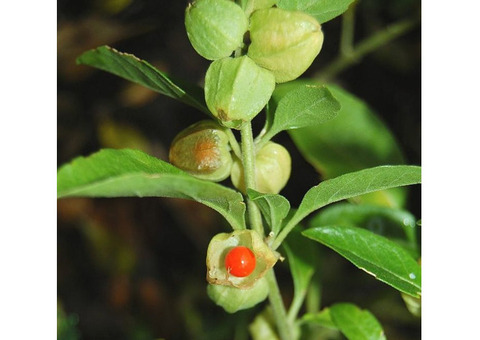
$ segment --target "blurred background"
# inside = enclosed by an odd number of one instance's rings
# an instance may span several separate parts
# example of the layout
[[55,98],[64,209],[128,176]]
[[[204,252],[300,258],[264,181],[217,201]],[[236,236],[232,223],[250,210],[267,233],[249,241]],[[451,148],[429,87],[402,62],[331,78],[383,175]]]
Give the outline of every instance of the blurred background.
[[[215,233],[229,231],[225,221],[212,210],[194,202],[160,198],[131,198],[99,199],[74,198],[58,200],[57,247],[58,339],[248,339],[247,326],[263,306],[231,315],[214,305],[206,296],[205,257],[208,242]],[[58,4],[57,23],[58,101],[57,162],[59,166],[81,155],[86,156],[102,148],[136,148],[168,161],[168,147],[177,133],[205,116],[195,109],[105,72],[75,64],[75,58],[87,50],[106,44],[145,60],[168,74],[200,84],[209,63],[193,50],[185,33],[183,18],[187,1],[119,0],[60,0]],[[331,76],[330,82],[338,84],[364,101],[392,133],[404,154],[406,164],[421,165],[421,26],[417,22],[396,38]],[[361,271],[336,254],[319,245],[322,289],[322,306],[347,301],[370,310],[382,324],[388,339],[420,339],[420,319],[410,314],[398,292]],[[380,31],[391,24],[419,16],[420,0],[361,0],[356,3],[354,44]],[[298,151],[287,133],[282,133],[274,139],[289,150],[293,161],[292,178],[282,192],[295,207],[309,188],[318,183],[320,176]],[[322,72],[339,54],[342,18],[338,17],[322,26],[325,36],[322,51],[304,77],[322,77]],[[421,219],[420,187],[410,188],[405,209]],[[291,299],[292,285],[288,269],[280,264],[278,277],[287,305]]]

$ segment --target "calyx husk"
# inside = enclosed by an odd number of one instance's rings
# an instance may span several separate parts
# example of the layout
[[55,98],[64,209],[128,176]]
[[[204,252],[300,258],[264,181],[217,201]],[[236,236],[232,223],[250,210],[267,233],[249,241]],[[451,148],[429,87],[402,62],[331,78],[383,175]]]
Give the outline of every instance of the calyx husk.
[[259,65],[271,71],[275,76],[276,83],[282,83],[295,79],[305,72],[319,53],[323,43],[323,35],[320,24],[314,17],[300,11],[290,11],[278,8],[269,8],[255,11],[250,18],[250,35],[251,43],[249,47],[247,55],[251,58]]
[[268,102],[272,94],[275,87],[275,77],[271,72],[259,66],[251,59],[247,56],[243,56],[236,58],[226,58],[214,61],[209,67],[206,73],[205,80],[205,100],[209,109],[215,117],[219,119],[220,123],[225,126],[231,128],[240,129],[243,123],[251,121],[265,106]]
[[[268,142],[264,147],[257,152],[255,166],[256,186],[256,190],[263,193],[268,193],[277,194],[284,188],[291,174],[291,158],[289,153],[282,145],[272,142]],[[231,179],[234,186],[244,193],[246,191],[244,179],[244,172],[241,160],[235,157],[231,169]]]
[[244,12],[239,5],[229,0],[196,0],[187,7],[185,15],[185,24],[188,37],[192,45],[198,54],[209,60],[214,60],[226,57],[232,54],[232,52],[243,44],[243,37],[248,28],[248,20]]
[[226,312],[232,313],[241,310],[250,308],[261,302],[267,298],[269,291],[268,283],[265,277],[258,279],[253,286],[246,289],[239,289],[235,287],[222,285],[210,284],[207,287],[207,293],[211,300],[213,300],[218,305],[224,308]]
[[196,123],[183,130],[176,136],[171,145],[169,153],[169,159],[172,164],[198,178],[214,181],[220,181],[228,177],[230,173],[232,162],[232,158],[230,153],[229,140],[224,127],[213,121],[205,120]]
[[[213,237],[208,247],[206,260],[207,270],[207,280],[210,284],[217,285],[221,285],[233,287],[240,289],[248,289],[254,286],[266,273],[275,264],[279,257],[277,253],[271,250],[269,246],[263,241],[259,234],[252,230],[237,230],[231,233],[220,233]],[[236,277],[230,274],[225,267],[225,257],[228,252],[236,246],[244,246],[250,248],[255,255],[256,263],[254,271],[249,275],[245,277]]]

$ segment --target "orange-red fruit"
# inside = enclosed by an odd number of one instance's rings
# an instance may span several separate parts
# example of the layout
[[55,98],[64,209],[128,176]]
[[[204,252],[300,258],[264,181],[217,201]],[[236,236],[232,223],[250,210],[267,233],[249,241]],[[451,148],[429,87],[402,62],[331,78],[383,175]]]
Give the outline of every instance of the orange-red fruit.
[[245,277],[251,274],[254,270],[256,265],[256,261],[254,253],[248,248],[244,246],[237,246],[228,252],[225,258],[225,266],[228,272],[232,275],[238,277]]

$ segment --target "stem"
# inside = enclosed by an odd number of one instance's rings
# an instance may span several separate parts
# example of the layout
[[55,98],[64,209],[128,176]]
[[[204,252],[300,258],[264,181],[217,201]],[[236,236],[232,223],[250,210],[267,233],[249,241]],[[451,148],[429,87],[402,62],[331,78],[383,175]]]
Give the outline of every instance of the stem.
[[[244,171],[244,180],[246,189],[250,188],[256,190],[255,159],[255,146],[253,140],[253,136],[251,122],[247,122],[241,127],[242,160]],[[256,231],[263,237],[264,233],[261,214],[256,204],[247,196],[247,207],[252,227],[252,229]]]
[[419,18],[416,17],[412,19],[406,19],[391,25],[387,27],[383,30],[374,34],[360,42],[350,53],[341,55],[322,70],[315,76],[323,81],[329,80],[349,67],[358,62],[366,55],[413,29],[419,23]]
[[342,26],[340,42],[340,53],[345,56],[350,55],[353,51],[354,32],[355,26],[355,10],[357,2],[353,2],[349,8],[342,16]]
[[226,129],[228,138],[229,138],[229,142],[233,152],[239,159],[242,159],[242,153],[239,145],[236,138],[231,129]]
[[277,249],[292,230],[305,216],[295,214],[288,222],[275,239],[272,244],[271,247],[272,251]]
[[269,286],[269,299],[275,319],[276,324],[279,332],[280,338],[283,340],[290,340],[294,338],[291,332],[292,328],[287,318],[287,315],[279,289],[273,269],[266,274],[266,278]]

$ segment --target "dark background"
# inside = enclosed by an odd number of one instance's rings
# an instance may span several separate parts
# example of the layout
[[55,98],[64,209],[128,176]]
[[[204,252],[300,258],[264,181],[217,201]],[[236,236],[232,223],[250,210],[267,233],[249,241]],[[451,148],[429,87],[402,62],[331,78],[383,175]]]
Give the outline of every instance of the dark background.
[[[182,200],[155,198],[120,198],[116,199],[63,199],[58,201],[57,262],[57,288],[59,305],[65,314],[61,324],[73,326],[65,338],[100,339],[244,339],[247,325],[262,307],[230,315],[212,303],[205,294],[205,253],[210,238],[216,233],[228,230],[223,220],[213,211],[196,203]],[[75,58],[86,50],[106,44],[144,59],[165,72],[200,84],[209,62],[195,53],[187,38],[182,21],[187,1],[132,0],[115,9],[110,8],[111,1],[76,1],[64,0],[58,2],[58,106],[57,161],[59,166],[80,155],[87,155],[103,147],[114,147],[126,141],[118,141],[106,132],[105,126],[120,128],[131,138],[129,142],[166,161],[170,142],[180,130],[206,116],[192,108],[130,83],[111,74],[75,64]],[[421,45],[420,26],[376,51],[336,76],[335,81],[368,103],[392,131],[406,155],[407,163],[420,165],[421,95]],[[331,251],[322,248],[322,305],[348,301],[372,311],[382,324],[389,339],[420,339],[420,320],[408,313],[399,294],[388,286],[374,279]],[[420,11],[420,1],[400,0],[394,1],[362,0],[357,5],[355,41],[360,40],[396,21],[413,16]],[[287,148],[292,156],[296,181],[291,181],[282,192],[296,207],[305,192],[312,186],[318,184],[318,175],[310,165],[303,160],[285,132],[275,139]],[[313,76],[338,54],[341,19],[337,18],[323,25],[325,40],[322,51],[305,76]],[[278,278],[288,304],[292,286],[287,269],[279,265]],[[420,188],[412,188],[407,209],[420,219]]]

